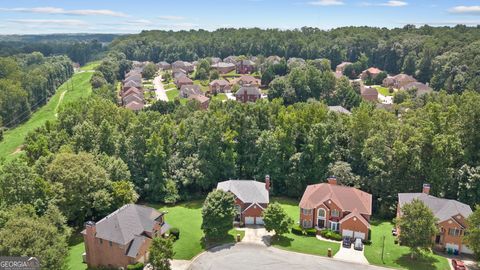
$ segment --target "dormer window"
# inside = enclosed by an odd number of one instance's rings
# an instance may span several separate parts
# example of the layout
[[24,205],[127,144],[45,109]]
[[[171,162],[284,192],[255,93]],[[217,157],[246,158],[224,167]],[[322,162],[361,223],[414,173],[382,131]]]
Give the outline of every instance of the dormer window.
[[333,209],[331,212],[331,216],[334,217],[339,217],[340,214],[338,210],[337,209]]

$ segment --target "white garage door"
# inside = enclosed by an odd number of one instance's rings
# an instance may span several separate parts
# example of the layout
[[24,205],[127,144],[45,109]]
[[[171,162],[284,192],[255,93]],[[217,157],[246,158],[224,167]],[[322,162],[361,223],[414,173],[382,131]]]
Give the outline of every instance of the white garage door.
[[355,231],[354,233],[354,237],[355,239],[357,238],[361,238],[359,239],[365,240],[365,233]]
[[246,225],[250,225],[254,224],[254,217],[245,217],[245,223]]
[[353,237],[353,231],[349,230],[343,230],[342,232],[342,236],[347,237]]
[[256,224],[261,225],[265,224],[264,223],[263,218],[261,217],[256,217]]

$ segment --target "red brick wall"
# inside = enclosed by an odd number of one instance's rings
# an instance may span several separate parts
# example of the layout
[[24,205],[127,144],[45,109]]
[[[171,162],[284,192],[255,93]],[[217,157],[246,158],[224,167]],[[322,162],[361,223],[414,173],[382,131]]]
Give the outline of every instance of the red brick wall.
[[354,217],[352,217],[347,220],[343,221],[339,228],[342,230],[347,230],[356,231],[360,232],[365,233],[365,239],[368,239],[368,234],[369,230],[367,226],[361,221],[357,218],[356,217],[356,221]]

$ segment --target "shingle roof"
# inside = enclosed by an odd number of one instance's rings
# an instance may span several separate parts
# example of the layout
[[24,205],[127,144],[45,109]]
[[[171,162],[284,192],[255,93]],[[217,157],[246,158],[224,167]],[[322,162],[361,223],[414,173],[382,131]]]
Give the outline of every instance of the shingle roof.
[[348,110],[345,108],[341,106],[328,106],[329,111],[341,113],[351,115],[352,113]]
[[143,96],[141,96],[138,94],[133,93],[133,94],[128,95],[123,97],[123,99],[122,99],[124,104],[128,104],[132,102],[135,102],[143,104],[144,102]]
[[364,71],[367,71],[371,74],[377,74],[382,72],[383,71],[379,69],[374,67],[371,67],[366,70]]
[[125,105],[125,108],[130,109],[136,111],[143,109],[144,105],[143,103],[140,103],[136,101],[133,101]]
[[180,89],[180,94],[185,97],[189,97],[191,95],[203,95],[203,93],[199,85],[182,85]]
[[413,83],[409,83],[400,88],[400,90],[409,90],[415,88],[417,89],[417,96],[428,93],[433,91],[429,86],[423,83],[419,82],[411,82]]
[[372,211],[372,195],[355,188],[344,186],[325,183],[320,183],[322,184],[308,185],[305,191],[300,202],[300,207],[306,209],[313,209],[327,200],[331,200],[336,204],[344,211],[352,212],[356,209],[361,214],[371,215]]
[[342,223],[348,220],[353,217],[357,217],[363,224],[367,226],[367,228],[370,228],[370,225],[368,221],[359,213],[357,209],[354,209],[353,211],[341,219],[339,222]]
[[137,87],[137,88],[142,86],[141,83],[138,82],[133,80],[126,80],[124,84],[123,85],[124,89],[126,87]]
[[217,185],[217,189],[231,192],[244,203],[256,203],[269,204],[269,193],[265,186],[265,183],[260,182],[252,180],[230,180],[226,181],[220,182]]
[[361,95],[364,96],[370,96],[370,95],[374,96],[378,96],[378,91],[374,87],[364,86],[361,89]]
[[231,63],[224,62],[221,62],[211,65],[212,68],[234,68],[235,66],[235,64]]
[[473,212],[470,206],[455,200],[446,199],[440,198],[423,193],[399,193],[398,198],[400,207],[407,203],[409,203],[415,199],[422,201],[425,205],[429,207],[433,213],[439,220],[439,222],[445,221],[454,216],[460,214],[465,218],[466,218]]
[[96,223],[96,237],[124,245],[135,239],[138,236],[142,235],[142,233],[147,232],[152,233],[153,227],[157,218],[163,215],[163,214],[153,208],[134,204],[127,204]]
[[211,84],[208,85],[213,86],[217,85],[222,86],[229,86],[229,82],[223,79],[218,79],[216,80],[215,80],[209,83]]
[[236,96],[243,95],[244,95],[246,91],[247,96],[248,95],[256,95],[260,96],[261,94],[261,92],[259,88],[255,86],[242,86],[235,94]]
[[193,99],[198,101],[199,102],[203,104],[203,103],[208,101],[211,100],[207,97],[203,95],[193,94],[189,96],[189,99]]
[[136,258],[136,257],[138,254],[138,252],[144,242],[146,241],[147,237],[138,235],[139,236],[135,236],[133,240],[127,250],[126,255],[129,257]]

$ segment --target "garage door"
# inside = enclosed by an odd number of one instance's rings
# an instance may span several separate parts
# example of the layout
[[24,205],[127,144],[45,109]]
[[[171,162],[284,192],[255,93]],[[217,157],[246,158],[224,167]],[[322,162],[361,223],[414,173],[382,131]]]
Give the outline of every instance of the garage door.
[[245,217],[245,223],[246,225],[250,225],[254,224],[254,217]]
[[354,237],[355,239],[357,238],[361,238],[359,239],[365,240],[365,233],[355,231],[354,233]]
[[264,223],[263,218],[261,217],[256,217],[256,224],[259,225],[263,225]]
[[353,231],[349,230],[345,230],[345,228],[342,232],[342,236],[347,237],[353,237]]

